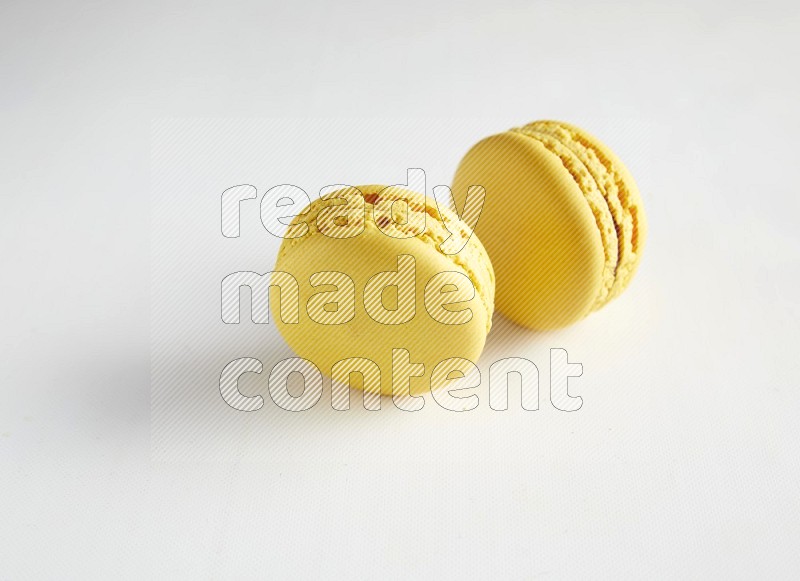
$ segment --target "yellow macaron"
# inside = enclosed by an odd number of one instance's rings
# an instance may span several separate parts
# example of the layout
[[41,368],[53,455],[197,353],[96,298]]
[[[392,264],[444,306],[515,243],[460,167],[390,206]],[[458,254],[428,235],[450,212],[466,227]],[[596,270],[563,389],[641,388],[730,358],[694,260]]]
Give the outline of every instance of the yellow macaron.
[[486,200],[476,230],[492,259],[497,278],[496,303],[498,310],[515,322],[532,329],[550,329],[563,327],[580,320],[618,296],[630,283],[640,262],[647,232],[646,218],[637,186],[626,168],[613,152],[598,139],[580,128],[559,121],[538,121],[484,139],[471,148],[459,164],[452,189],[456,202],[463,205],[469,186],[480,185],[486,189]]
[[[475,363],[482,352],[494,309],[494,271],[481,242],[451,210],[437,207],[436,201],[402,188],[371,185],[347,188],[321,196],[291,221],[274,270],[273,277],[290,275],[298,282],[300,310],[296,320],[283,321],[278,301],[270,301],[272,317],[285,340],[297,354],[315,364],[324,374],[347,380],[359,362],[381,374],[366,373],[352,386],[392,395],[393,391],[393,366],[424,364],[424,373],[411,378],[410,393],[417,394],[439,386],[449,373],[432,373],[439,363],[458,357]],[[407,351],[407,363],[397,357]],[[448,255],[447,250],[460,250]]]

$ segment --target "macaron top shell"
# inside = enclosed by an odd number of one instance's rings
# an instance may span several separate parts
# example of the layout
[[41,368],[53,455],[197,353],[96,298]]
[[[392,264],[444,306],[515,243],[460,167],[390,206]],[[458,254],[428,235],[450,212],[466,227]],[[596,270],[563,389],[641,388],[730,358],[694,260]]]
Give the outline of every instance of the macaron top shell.
[[486,200],[476,230],[492,260],[496,276],[496,306],[505,316],[524,326],[540,329],[563,327],[581,319],[592,310],[600,289],[605,286],[606,254],[595,217],[583,191],[559,158],[541,142],[516,132],[506,132],[483,139],[471,149],[460,162],[451,190],[459,207],[463,207],[468,188],[475,184],[486,189]]
[[[298,324],[288,324],[280,320],[278,302],[270,301],[272,319],[291,348],[300,356],[312,362],[324,373],[329,375],[334,364],[346,358],[363,358],[376,362],[381,372],[381,393],[392,394],[392,349],[407,349],[412,362],[425,364],[425,376],[411,381],[412,394],[427,391],[433,368],[446,358],[461,357],[476,363],[482,351],[491,322],[494,305],[494,273],[486,251],[473,233],[458,254],[448,255],[441,250],[441,243],[450,236],[443,224],[435,202],[420,194],[394,187],[371,185],[351,189],[350,193],[364,198],[364,202],[345,206],[336,202],[343,192],[336,192],[311,203],[304,213],[294,218],[289,228],[305,222],[309,228],[303,236],[285,239],[274,270],[291,274],[299,282],[301,307]],[[398,271],[400,256],[412,256],[415,275],[413,291],[415,305],[413,315],[409,320],[380,322],[369,315],[364,292],[368,282],[381,272]],[[339,324],[319,324],[304,307],[314,294],[335,287],[314,286],[309,282],[314,274],[329,271],[345,273],[353,282],[355,291],[355,311],[352,318]],[[433,318],[427,310],[425,299],[426,284],[438,274],[455,284],[470,283],[474,289],[472,298],[461,302],[457,308],[468,307],[472,315],[468,321],[457,324],[445,324]],[[390,220],[385,212],[405,212],[405,204],[393,204],[393,200],[408,200],[415,217],[424,216],[424,227],[400,219]],[[399,292],[384,292],[380,298],[387,309],[398,308]],[[337,223],[352,226],[358,234],[338,238],[333,230]],[[460,225],[456,236],[466,236],[469,232],[452,212],[450,228]],[[320,219],[327,210],[336,212],[336,219]]]
[[598,308],[605,303],[613,287],[619,260],[619,246],[615,223],[605,192],[595,180],[589,169],[581,158],[570,148],[557,138],[545,132],[538,131],[536,127],[526,127],[513,130],[541,142],[546,148],[559,157],[562,163],[582,191],[595,219],[601,238],[605,255],[605,264],[603,274],[603,284],[597,296],[593,308]]

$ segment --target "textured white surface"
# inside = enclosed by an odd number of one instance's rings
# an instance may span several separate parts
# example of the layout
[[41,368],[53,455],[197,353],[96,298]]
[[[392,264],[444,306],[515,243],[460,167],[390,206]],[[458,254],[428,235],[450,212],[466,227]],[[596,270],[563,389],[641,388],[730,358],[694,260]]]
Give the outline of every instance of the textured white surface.
[[[398,11],[350,2],[308,5],[257,3],[29,3],[13,0],[0,7],[0,158],[3,319],[0,325],[0,578],[309,578],[314,577],[389,578],[797,578],[800,574],[800,504],[798,346],[800,254],[796,179],[798,7],[787,2],[747,6],[706,3],[596,5],[410,2]],[[309,151],[331,148],[348,161],[342,181],[401,181],[408,165],[426,168],[430,186],[448,181],[462,152],[443,131],[461,127],[460,141],[538,118],[567,119],[600,135],[625,159],[643,191],[651,225],[650,243],[638,278],[625,295],[581,324],[557,334],[529,335],[497,319],[485,360],[526,353],[545,370],[549,347],[566,347],[585,372],[569,386],[585,403],[571,415],[553,410],[544,391],[540,411],[488,409],[485,382],[478,410],[460,415],[429,407],[413,415],[396,411],[278,414],[271,402],[246,420],[233,419],[227,441],[203,443],[206,461],[150,459],[151,119],[183,117],[381,117],[411,121],[363,121],[351,135],[366,135],[380,125],[392,129],[363,150],[394,162],[361,170],[357,147],[320,134]],[[260,192],[275,183],[273,160],[304,155],[304,135],[292,135],[287,152],[241,150]],[[233,170],[197,193],[198,207],[242,181]],[[296,158],[287,182],[316,186]],[[214,161],[195,157],[183,161],[210,172]],[[204,352],[183,353],[204,362]],[[183,441],[191,457],[199,448]]]

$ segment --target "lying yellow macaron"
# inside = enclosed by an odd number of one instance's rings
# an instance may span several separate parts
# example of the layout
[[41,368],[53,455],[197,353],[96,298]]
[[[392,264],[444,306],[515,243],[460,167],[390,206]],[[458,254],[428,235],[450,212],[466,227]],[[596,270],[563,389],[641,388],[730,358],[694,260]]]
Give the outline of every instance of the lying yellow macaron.
[[640,262],[647,232],[646,218],[637,186],[626,168],[613,152],[595,137],[575,126],[555,121],[538,121],[484,139],[471,148],[460,163],[451,189],[459,206],[463,204],[469,186],[480,185],[486,189],[486,201],[476,229],[491,258],[497,277],[496,303],[498,310],[515,322],[532,329],[554,329],[574,323],[619,295],[630,283]]
[[316,365],[324,374],[349,383],[351,371],[358,371],[356,387],[389,395],[399,379],[407,385],[398,387],[406,393],[417,394],[444,384],[453,370],[470,371],[463,360],[476,363],[490,328],[494,305],[494,273],[488,257],[476,235],[450,209],[438,209],[436,202],[420,194],[396,187],[370,185],[342,189],[320,197],[292,220],[279,253],[272,280],[286,285],[289,274],[299,287],[299,315],[281,313],[279,301],[270,301],[272,317],[285,340],[298,355]]

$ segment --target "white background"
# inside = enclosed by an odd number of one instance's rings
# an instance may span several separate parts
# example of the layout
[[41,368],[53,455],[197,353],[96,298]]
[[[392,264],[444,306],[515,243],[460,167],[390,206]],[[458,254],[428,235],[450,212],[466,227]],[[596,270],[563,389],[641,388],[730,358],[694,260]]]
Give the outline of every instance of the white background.
[[[796,152],[800,10],[793,4],[723,4],[409,3],[394,7],[352,3],[30,3],[12,0],[0,7],[0,141],[2,312],[0,332],[0,578],[464,578],[797,578],[800,573],[800,502],[798,346],[800,259]],[[567,331],[531,335],[497,317],[482,364],[504,356],[526,354],[546,372],[549,347],[566,347],[585,372],[569,388],[584,399],[583,409],[568,415],[551,408],[544,383],[539,412],[488,410],[484,382],[480,409],[462,415],[436,410],[432,402],[416,415],[391,410],[278,414],[268,399],[263,414],[230,419],[226,442],[173,439],[170,454],[151,446],[150,317],[159,282],[151,256],[151,122],[161,117],[296,118],[299,132],[314,118],[349,117],[350,137],[373,135],[370,149],[330,132],[309,133],[310,147],[243,149],[240,168],[204,181],[186,215],[203,228],[203,203],[215,206],[223,188],[248,181],[264,192],[284,170],[286,181],[402,181],[406,167],[425,167],[430,186],[449,182],[458,160],[472,140],[540,117],[570,120],[601,136],[620,154],[640,183],[652,231],[642,268],[631,288],[610,306]],[[340,175],[321,175],[319,153],[330,149],[347,161]],[[173,344],[189,361],[206,359],[188,341]],[[174,167],[202,166],[202,159],[189,156]],[[265,250],[263,271],[274,259]]]

